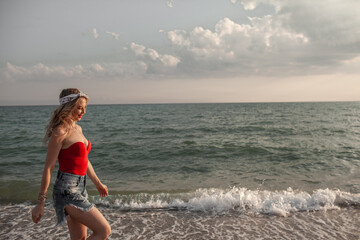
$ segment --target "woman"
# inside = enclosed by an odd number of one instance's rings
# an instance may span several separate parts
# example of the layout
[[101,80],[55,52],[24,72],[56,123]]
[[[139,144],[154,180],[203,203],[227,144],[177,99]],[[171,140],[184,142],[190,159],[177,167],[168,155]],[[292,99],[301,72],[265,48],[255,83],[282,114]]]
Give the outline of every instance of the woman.
[[62,91],[59,98],[60,106],[53,113],[45,134],[44,143],[49,140],[45,165],[42,177],[41,186],[36,207],[32,210],[32,218],[35,223],[39,222],[44,212],[44,206],[52,172],[58,158],[59,164],[59,169],[53,191],[53,199],[57,217],[57,225],[63,223],[66,217],[71,239],[86,239],[87,231],[87,226],[94,232],[88,239],[106,239],[110,234],[111,230],[108,222],[95,206],[88,201],[88,196],[85,188],[86,184],[86,174],[92,181],[98,190],[100,196],[105,197],[108,195],[108,190],[106,185],[102,184],[96,175],[90,161],[88,161],[88,154],[91,148],[91,143],[84,137],[81,127],[75,123],[80,120],[86,112],[87,103],[89,99],[87,95],[74,88],[69,88]]

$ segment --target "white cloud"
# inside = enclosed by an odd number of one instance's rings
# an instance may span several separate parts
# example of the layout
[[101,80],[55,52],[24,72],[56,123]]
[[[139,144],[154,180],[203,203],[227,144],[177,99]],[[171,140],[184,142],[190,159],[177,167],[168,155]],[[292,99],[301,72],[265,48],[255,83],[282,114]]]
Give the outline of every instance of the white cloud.
[[130,49],[133,51],[136,56],[140,56],[144,60],[148,59],[151,62],[160,62],[163,66],[168,67],[173,67],[177,66],[180,61],[180,59],[176,57],[170,55],[164,54],[165,55],[160,54],[155,50],[150,48],[146,48],[145,46],[139,44],[133,43],[130,44]]
[[344,61],[360,56],[360,30],[356,26],[360,26],[360,2],[352,0],[344,1],[339,0],[319,1],[304,0],[300,1],[280,0],[230,0],[233,4],[240,2],[245,10],[252,11],[262,4],[274,6],[275,13],[265,16],[249,17],[249,24],[240,24],[228,18],[221,19],[211,30],[199,26],[190,31],[177,29],[167,32],[168,38],[182,60],[183,71],[191,74],[195,71],[205,74],[212,74],[216,70],[221,74],[246,75],[251,74],[258,75],[305,74],[313,74],[329,72],[344,64]]
[[76,67],[66,68],[62,66],[56,66],[50,67],[45,65],[41,63],[35,65],[31,67],[23,67],[14,65],[8,62],[4,70],[1,75],[2,75],[1,79],[4,81],[11,82],[27,80],[44,81],[51,79],[57,79],[70,78],[80,76],[88,71],[80,65],[74,66]]
[[221,20],[216,24],[215,29],[216,33],[221,37],[227,34],[232,34],[235,32],[246,31],[251,27],[248,25],[241,25],[237,24],[229,19],[230,18],[223,18],[225,19]]
[[23,67],[8,63],[5,68],[0,73],[0,83],[3,82],[42,82],[63,81],[68,80],[91,79],[126,78],[130,76],[135,77],[143,77],[147,70],[147,66],[146,63],[139,61],[128,63],[109,63],[101,65],[97,63],[91,64],[87,66],[77,65],[72,67],[58,66],[47,66],[41,63],[35,65],[30,67]]
[[96,72],[103,72],[104,70],[104,68],[99,64],[92,64],[91,67],[92,70]]
[[191,40],[186,37],[187,32],[183,30],[174,30],[169,32],[168,33],[168,37],[171,41],[173,44],[181,46],[190,46],[191,42],[189,41]]
[[97,39],[99,38],[99,34],[97,32],[96,28],[93,28],[92,33],[94,38]]
[[255,9],[258,5],[263,4],[271,5],[276,9],[274,10],[279,11],[281,8],[288,0],[230,0],[231,3],[235,4],[238,2],[240,2],[243,6],[244,10],[251,11]]
[[[326,46],[338,46],[343,47],[344,45],[353,44],[359,46],[360,36],[360,31],[358,26],[360,25],[360,1],[349,0],[345,1],[341,0],[314,1],[306,0],[300,1],[288,1],[284,3],[276,17],[281,21],[285,27],[289,28],[308,36],[315,44],[323,44]],[[330,48],[330,52],[336,50]]]
[[174,0],[170,0],[168,1],[167,2],[167,6],[171,8],[175,7],[174,6]]
[[182,50],[182,54],[188,58],[203,63],[204,70],[206,71],[213,67],[214,62],[218,62],[218,67],[221,68],[222,63],[233,63],[240,72],[244,70],[242,66],[246,65],[246,71],[255,71],[260,68],[274,58],[278,57],[278,51],[283,51],[289,48],[299,48],[299,50],[308,43],[307,37],[302,34],[290,31],[284,28],[270,16],[265,16],[261,18],[249,18],[250,24],[238,24],[228,18],[224,18],[217,23],[214,31],[200,27],[195,28],[189,32],[182,30],[176,30],[168,32],[168,37],[172,44],[178,47]]
[[134,43],[131,43],[130,46],[131,50],[135,53],[136,56],[144,56],[145,54],[144,50],[147,48],[145,46]]
[[145,54],[151,58],[151,59],[155,61],[156,60],[158,59],[160,55],[153,49],[148,49],[150,48],[146,49],[146,53]]
[[179,59],[173,56],[169,55],[164,54],[166,55],[161,55],[159,56],[159,60],[165,65],[163,66],[171,67],[176,66],[180,61]]
[[120,34],[119,34],[112,32],[107,31],[106,33],[114,37],[115,40],[119,40]]
[[231,0],[232,3],[241,2],[245,10],[253,10],[261,4],[272,5],[277,12],[273,16],[273,18],[282,23],[283,27],[302,34],[305,35],[314,42],[333,46],[351,43],[357,43],[360,39],[360,32],[359,28],[355,28],[360,24],[360,1],[354,0],[331,0],[323,1],[303,0],[299,1],[283,0]]

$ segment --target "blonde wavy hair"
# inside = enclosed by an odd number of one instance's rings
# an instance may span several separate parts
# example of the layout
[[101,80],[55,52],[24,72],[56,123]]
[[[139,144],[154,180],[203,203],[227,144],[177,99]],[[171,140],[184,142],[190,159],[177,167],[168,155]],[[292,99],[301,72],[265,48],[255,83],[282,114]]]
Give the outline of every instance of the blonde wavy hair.
[[[71,113],[76,106],[82,96],[74,100],[61,105],[56,109],[53,112],[48,124],[45,129],[45,135],[43,140],[43,144],[47,144],[46,143],[50,138],[55,128],[56,128],[60,126],[64,129],[66,133],[70,130],[70,127],[72,123],[71,117]],[[70,95],[71,94],[77,94],[81,91],[75,88],[68,88],[62,90],[59,96],[59,98]],[[84,97],[88,102],[89,98]]]

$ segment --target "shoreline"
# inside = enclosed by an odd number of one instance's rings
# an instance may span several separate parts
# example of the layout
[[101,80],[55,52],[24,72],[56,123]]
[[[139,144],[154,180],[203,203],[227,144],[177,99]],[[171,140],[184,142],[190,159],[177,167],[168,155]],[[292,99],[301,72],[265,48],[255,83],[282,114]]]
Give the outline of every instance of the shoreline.
[[[268,101],[270,102],[260,101],[238,102],[231,102],[233,101],[225,102],[160,102],[138,103],[90,103],[89,106],[106,106],[125,105],[123,106],[132,105],[181,105],[204,104],[279,104],[306,103],[356,103],[360,102],[360,100],[327,100],[321,101],[305,100],[299,101],[301,100],[297,101]],[[0,103],[0,107],[57,107],[60,105],[56,104],[37,104],[21,105],[15,104],[1,105]]]

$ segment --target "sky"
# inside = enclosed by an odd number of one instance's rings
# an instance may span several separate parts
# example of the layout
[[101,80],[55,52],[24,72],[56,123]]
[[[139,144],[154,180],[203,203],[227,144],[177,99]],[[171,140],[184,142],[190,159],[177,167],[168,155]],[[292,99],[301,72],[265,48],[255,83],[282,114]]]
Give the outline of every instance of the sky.
[[58,103],[58,95],[63,88],[75,87],[90,95],[90,104],[184,103],[203,102],[282,102],[305,101],[360,101],[360,0],[162,0],[108,0],[104,1],[96,0],[59,1],[51,0],[0,0],[0,105],[50,105]]

